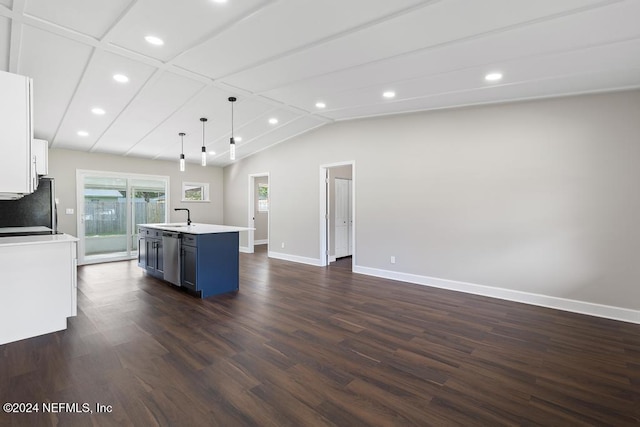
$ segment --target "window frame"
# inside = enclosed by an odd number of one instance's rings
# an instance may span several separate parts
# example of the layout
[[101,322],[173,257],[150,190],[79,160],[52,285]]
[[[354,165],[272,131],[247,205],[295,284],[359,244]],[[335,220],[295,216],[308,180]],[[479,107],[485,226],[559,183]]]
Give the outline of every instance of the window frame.
[[[257,206],[257,212],[262,213],[268,213],[269,211],[269,184],[267,183],[258,183]],[[267,189],[266,205],[266,207],[261,207],[260,190],[261,186]]]
[[[210,187],[209,183],[205,182],[188,182],[184,181],[186,182],[182,182],[181,191],[181,202],[188,203],[210,203]],[[198,187],[202,189],[202,199],[198,200],[185,197],[187,191],[191,190],[195,187]]]

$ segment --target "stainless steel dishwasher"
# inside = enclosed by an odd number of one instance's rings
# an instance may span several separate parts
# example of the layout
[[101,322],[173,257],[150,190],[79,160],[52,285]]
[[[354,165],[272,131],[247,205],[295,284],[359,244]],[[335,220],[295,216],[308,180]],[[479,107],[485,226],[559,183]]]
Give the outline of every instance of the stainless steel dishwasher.
[[181,234],[176,232],[170,232],[164,231],[162,234],[164,269],[164,280],[181,287],[180,273],[181,271],[181,258],[180,254],[181,244]]

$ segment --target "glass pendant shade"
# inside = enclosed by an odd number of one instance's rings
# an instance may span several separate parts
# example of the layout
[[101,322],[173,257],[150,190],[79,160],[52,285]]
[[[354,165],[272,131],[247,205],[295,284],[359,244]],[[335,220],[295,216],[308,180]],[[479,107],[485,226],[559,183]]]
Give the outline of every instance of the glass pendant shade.
[[202,121],[203,131],[202,133],[203,139],[201,150],[201,164],[202,166],[206,166],[207,162],[207,155],[205,143],[205,124],[207,120],[207,118],[200,118],[201,123]]
[[231,134],[229,151],[230,155],[230,160],[235,160],[236,156],[236,147],[234,138],[233,127],[233,105],[237,98],[233,97],[229,97],[228,100],[231,104]]
[[233,137],[231,138],[230,139],[230,158],[231,160],[235,160],[236,154],[236,147],[235,142]]
[[182,132],[178,134],[181,138],[181,151],[179,163],[179,167],[181,172],[185,172],[185,165],[184,146],[183,139],[186,134]]

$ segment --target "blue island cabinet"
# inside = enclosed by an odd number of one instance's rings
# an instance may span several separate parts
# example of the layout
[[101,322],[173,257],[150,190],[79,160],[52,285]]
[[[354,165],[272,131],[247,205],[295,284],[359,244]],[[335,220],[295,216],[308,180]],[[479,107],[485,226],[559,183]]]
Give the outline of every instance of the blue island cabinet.
[[239,291],[239,232],[227,232],[225,233],[199,234],[182,234],[181,245],[181,286],[200,293],[202,298],[225,293]]

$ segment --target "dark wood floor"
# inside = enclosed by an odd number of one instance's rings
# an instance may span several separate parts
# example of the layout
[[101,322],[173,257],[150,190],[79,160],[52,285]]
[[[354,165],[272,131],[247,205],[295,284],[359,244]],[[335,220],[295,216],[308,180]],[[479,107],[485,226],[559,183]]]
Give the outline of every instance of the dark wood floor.
[[240,293],[200,300],[143,274],[133,261],[80,267],[79,271],[78,317],[70,319],[66,331],[0,346],[0,402],[62,402],[113,405],[112,413],[0,414],[0,426],[74,425],[268,426],[471,425],[637,425],[640,421],[640,326],[353,274],[348,258],[326,269],[270,259],[263,253],[241,255]]

